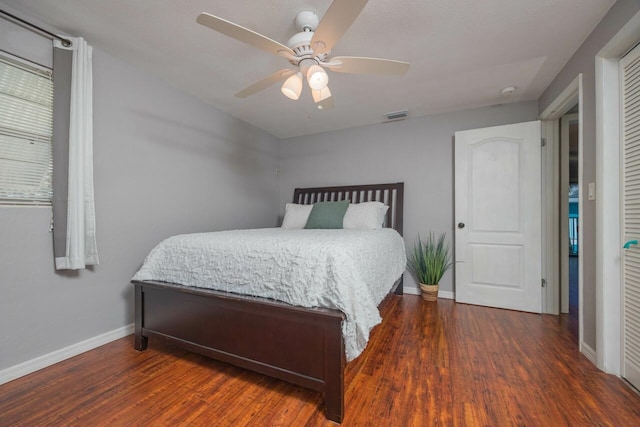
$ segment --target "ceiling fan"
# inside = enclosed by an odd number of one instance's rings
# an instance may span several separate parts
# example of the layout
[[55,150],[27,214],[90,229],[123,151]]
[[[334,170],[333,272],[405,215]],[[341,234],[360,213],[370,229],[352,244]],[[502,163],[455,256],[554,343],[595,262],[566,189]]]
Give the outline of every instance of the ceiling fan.
[[334,0],[321,21],[313,11],[303,11],[298,13],[295,19],[296,27],[300,32],[296,34],[284,45],[265,36],[219,17],[206,13],[200,14],[197,18],[198,23],[235,39],[266,51],[286,58],[294,68],[282,69],[258,81],[235,94],[236,97],[245,98],[285,79],[281,92],[290,99],[297,100],[301,95],[304,76],[307,80],[314,101],[319,109],[334,108],[333,98],[328,86],[329,78],[324,68],[336,72],[362,74],[401,75],[407,72],[410,63],[386,59],[346,56],[330,57],[331,50],[361,12],[368,0]]

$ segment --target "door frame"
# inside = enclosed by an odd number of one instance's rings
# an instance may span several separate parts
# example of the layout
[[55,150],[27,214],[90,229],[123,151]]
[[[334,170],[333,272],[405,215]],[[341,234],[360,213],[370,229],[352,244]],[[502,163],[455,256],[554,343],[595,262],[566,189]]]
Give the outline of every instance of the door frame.
[[623,282],[620,258],[622,239],[621,214],[621,171],[620,126],[621,122],[620,107],[620,87],[619,60],[640,41],[640,12],[637,12],[622,28],[595,56],[596,120],[596,177],[599,187],[596,203],[596,241],[600,242],[596,248],[596,340],[597,366],[606,372],[621,376],[624,352],[622,296]]
[[[545,150],[543,154],[543,246],[546,250],[543,259],[543,270],[546,281],[543,298],[543,312],[556,315],[560,314],[560,262],[561,258],[560,243],[560,152],[559,148],[560,120],[574,105],[578,104],[578,185],[582,192],[583,187],[583,77],[581,72],[574,79],[542,113],[539,117],[542,122],[542,134],[546,141]],[[579,278],[578,282],[579,292],[579,350],[595,364],[595,351],[583,342],[583,257],[579,257],[578,262]],[[578,229],[583,229],[583,197],[579,197]],[[583,238],[578,241],[578,252],[583,254]]]

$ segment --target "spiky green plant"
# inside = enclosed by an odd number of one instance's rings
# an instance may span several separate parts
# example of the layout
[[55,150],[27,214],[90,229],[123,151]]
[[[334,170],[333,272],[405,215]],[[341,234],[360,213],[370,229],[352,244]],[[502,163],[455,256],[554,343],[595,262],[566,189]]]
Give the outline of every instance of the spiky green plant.
[[428,237],[424,240],[419,236],[408,256],[408,268],[416,277],[421,284],[438,284],[444,274],[453,264],[451,260],[450,246],[445,240],[445,233],[440,234],[437,240],[433,233],[430,231]]

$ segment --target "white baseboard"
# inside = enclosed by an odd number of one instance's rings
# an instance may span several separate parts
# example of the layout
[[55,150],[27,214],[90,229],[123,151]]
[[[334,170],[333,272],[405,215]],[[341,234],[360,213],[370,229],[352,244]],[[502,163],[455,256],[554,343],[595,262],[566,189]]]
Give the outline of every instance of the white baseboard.
[[0,371],[0,385],[36,371],[90,350],[113,341],[124,337],[130,335],[134,332],[134,324],[130,324],[125,326],[91,338],[86,340],[52,352],[27,361]]
[[404,287],[402,291],[406,294],[416,295],[420,295],[421,293],[419,288],[413,287]]
[[455,298],[455,293],[451,291],[444,291],[440,290],[438,294],[438,296],[439,298],[450,299],[454,300]]
[[[439,290],[438,294],[438,298],[451,299],[455,299],[455,293],[451,291],[447,291]],[[421,293],[420,289],[415,287],[406,287],[403,289],[404,293],[414,295],[420,295]]]
[[593,349],[583,341],[580,345],[580,352],[590,361],[596,366],[597,366],[597,354],[595,350]]

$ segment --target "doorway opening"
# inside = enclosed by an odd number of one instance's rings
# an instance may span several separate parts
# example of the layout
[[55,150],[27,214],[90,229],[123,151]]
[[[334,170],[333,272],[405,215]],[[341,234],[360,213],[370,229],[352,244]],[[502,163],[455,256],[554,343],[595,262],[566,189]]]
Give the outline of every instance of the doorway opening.
[[579,338],[579,302],[580,298],[579,283],[579,214],[580,191],[579,178],[579,107],[577,103],[564,115],[560,119],[560,194],[561,198],[560,215],[560,271],[560,312],[564,315],[568,315],[568,326],[577,345]]

